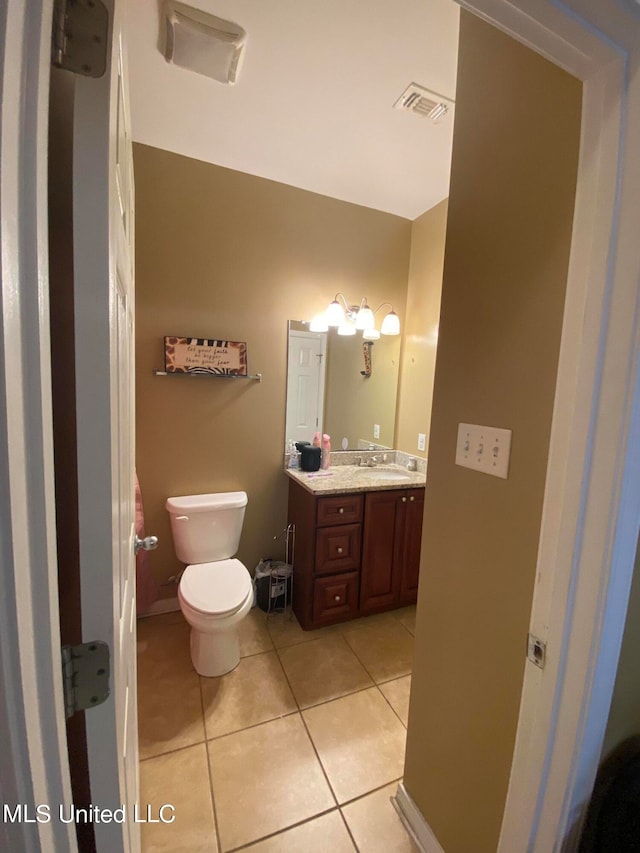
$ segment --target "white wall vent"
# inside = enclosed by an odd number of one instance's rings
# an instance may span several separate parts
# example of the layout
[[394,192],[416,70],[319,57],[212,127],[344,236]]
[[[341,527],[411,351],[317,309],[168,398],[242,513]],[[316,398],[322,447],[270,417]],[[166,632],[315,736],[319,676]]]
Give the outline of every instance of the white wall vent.
[[421,117],[430,119],[433,123],[437,123],[453,110],[454,101],[438,95],[415,83],[411,83],[394,104],[394,108],[413,113]]
[[243,28],[233,23],[193,8],[174,0],[165,0],[165,19],[166,35],[164,47],[164,54],[167,61],[225,84],[234,84],[237,80],[245,45],[246,33]]

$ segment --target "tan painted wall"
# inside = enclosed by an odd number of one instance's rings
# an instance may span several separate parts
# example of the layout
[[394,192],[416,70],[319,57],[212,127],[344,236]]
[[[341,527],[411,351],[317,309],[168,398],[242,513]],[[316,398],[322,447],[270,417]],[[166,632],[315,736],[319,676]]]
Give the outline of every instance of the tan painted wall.
[[[461,22],[456,112],[442,300],[431,431],[415,655],[404,780],[408,790],[447,853],[495,853],[510,773],[525,661],[524,651],[533,589],[572,224],[581,110],[581,84],[561,70],[469,13],[461,12]],[[460,421],[508,428],[513,431],[510,474],[506,481],[454,465],[457,426]]]
[[637,551],[633,578],[627,611],[623,639],[612,700],[602,752],[603,759],[607,757],[611,751],[629,737],[640,734],[640,679],[638,671],[638,661],[640,657],[640,542]]
[[[285,526],[287,479],[281,470],[284,441],[287,319],[309,319],[324,308],[339,289],[355,300],[365,295],[376,305],[388,298],[404,319],[411,223],[404,219],[144,146],[135,144],[136,216],[136,296],[137,467],[143,494],[147,531],[160,536],[160,548],[152,554],[155,575],[162,581],[178,569],[164,503],[169,495],[244,489],[249,499],[239,556],[251,570],[260,556],[275,552],[272,537]],[[262,372],[263,382],[185,377],[156,378],[151,372],[163,363],[162,336],[169,334],[217,337],[248,342],[249,372]],[[165,587],[166,596],[175,595],[175,587]]]
[[413,221],[406,316],[400,375],[396,437],[396,448],[425,458],[426,453],[417,449],[418,433],[425,433],[428,441],[430,425],[443,270],[447,211],[446,199]]

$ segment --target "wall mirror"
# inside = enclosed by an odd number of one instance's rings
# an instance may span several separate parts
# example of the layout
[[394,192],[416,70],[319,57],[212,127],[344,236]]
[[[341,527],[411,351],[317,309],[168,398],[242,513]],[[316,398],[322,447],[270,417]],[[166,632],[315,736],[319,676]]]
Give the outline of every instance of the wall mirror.
[[334,328],[327,332],[310,332],[308,322],[289,320],[288,325],[288,352],[285,450],[291,440],[311,440],[316,429],[331,436],[332,451],[361,449],[371,445],[393,448],[395,444],[395,425],[400,353],[400,336],[381,336],[380,340],[369,342],[367,348],[370,360],[368,365],[362,335],[340,336]]

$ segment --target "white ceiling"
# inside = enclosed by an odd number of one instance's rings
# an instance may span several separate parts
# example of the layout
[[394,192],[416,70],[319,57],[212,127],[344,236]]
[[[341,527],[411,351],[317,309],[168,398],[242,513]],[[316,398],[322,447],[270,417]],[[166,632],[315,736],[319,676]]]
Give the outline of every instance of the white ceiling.
[[393,109],[393,104],[412,81],[446,97],[455,98],[458,31],[458,6],[450,0],[189,0],[189,4],[238,24],[248,32],[245,55],[237,85],[230,87],[167,63],[158,49],[161,0],[129,0],[127,14],[133,140],[202,160],[413,219],[448,195],[453,122],[451,113],[437,125],[421,117]]

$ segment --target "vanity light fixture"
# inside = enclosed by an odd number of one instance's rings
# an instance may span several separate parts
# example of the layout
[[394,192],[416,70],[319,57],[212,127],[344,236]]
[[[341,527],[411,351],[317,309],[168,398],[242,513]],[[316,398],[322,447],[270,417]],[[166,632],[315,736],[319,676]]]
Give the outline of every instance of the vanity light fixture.
[[327,332],[329,328],[326,318],[325,314],[317,314],[312,318],[310,325],[310,331],[315,332]]
[[345,318],[344,322],[340,324],[337,330],[337,334],[341,336],[354,336],[356,333],[357,326],[351,319]]
[[[337,328],[340,335],[354,335],[356,330],[362,331],[364,340],[378,340],[381,334],[388,335],[397,335],[401,332],[399,318],[390,302],[384,302],[375,311],[370,308],[365,297],[361,301],[359,305],[350,305],[343,293],[338,292],[333,300],[329,305],[324,315],[316,315],[312,321],[310,327],[311,331],[326,331],[330,328]],[[375,327],[375,315],[383,306],[388,306],[391,310],[384,318],[379,332]]]

